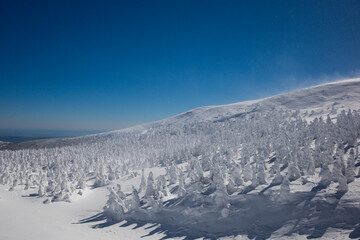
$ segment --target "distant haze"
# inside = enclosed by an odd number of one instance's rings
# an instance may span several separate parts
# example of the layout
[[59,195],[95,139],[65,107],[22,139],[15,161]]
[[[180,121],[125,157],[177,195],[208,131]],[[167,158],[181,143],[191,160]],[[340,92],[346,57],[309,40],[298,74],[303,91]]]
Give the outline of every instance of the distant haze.
[[0,141],[9,142],[20,142],[40,139],[53,138],[72,137],[81,136],[85,135],[99,133],[103,131],[90,131],[81,130],[83,131],[71,130],[28,130],[10,129],[12,130],[6,129],[0,129]]

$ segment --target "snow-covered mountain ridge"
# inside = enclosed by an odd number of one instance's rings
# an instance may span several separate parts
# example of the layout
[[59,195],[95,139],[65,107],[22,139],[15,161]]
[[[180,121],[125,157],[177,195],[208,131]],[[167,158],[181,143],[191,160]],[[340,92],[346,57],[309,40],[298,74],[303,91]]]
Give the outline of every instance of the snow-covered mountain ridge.
[[320,109],[316,114],[325,116],[330,113],[332,106],[336,106],[337,111],[346,110],[350,108],[354,109],[359,107],[360,91],[360,78],[355,79],[351,79],[322,84],[320,85],[299,90],[262,99],[242,102],[232,104],[216,106],[202,107],[180,114],[172,118],[169,118],[163,121],[167,123],[189,122],[200,121],[217,121],[228,118],[241,116],[249,112],[260,111],[270,111],[276,108],[281,108],[289,110],[301,110],[302,112]]
[[334,115],[342,110],[355,109],[359,109],[360,91],[360,78],[327,83],[312,87],[270,97],[263,99],[248,101],[225,105],[215,106],[200,107],[166,119],[133,127],[97,134],[80,137],[70,138],[59,138],[31,141],[20,143],[14,143],[3,147],[0,145],[3,149],[16,149],[63,146],[78,144],[85,141],[101,141],[107,137],[115,137],[119,134],[133,132],[146,132],[147,130],[166,125],[181,125],[207,121],[222,121],[232,118],[242,117],[249,113],[258,112],[267,112],[275,109],[294,110],[300,110],[309,119],[329,114]]
[[[198,108],[167,119],[131,128],[77,138],[48,140],[9,145],[0,152],[0,182],[10,191],[36,201],[41,201],[55,208],[58,202],[74,202],[98,199],[104,207],[99,209],[99,203],[94,214],[88,214],[82,217],[76,216],[79,224],[90,224],[95,228],[106,228],[113,225],[125,228],[134,224],[139,227],[147,223],[154,224],[149,237],[161,233],[163,238],[185,237],[189,239],[206,238],[238,237],[248,239],[291,238],[356,238],[360,238],[360,160],[359,156],[360,130],[360,79],[353,79],[318,86],[255,101],[227,105]],[[103,190],[109,186],[110,195],[105,199]]]

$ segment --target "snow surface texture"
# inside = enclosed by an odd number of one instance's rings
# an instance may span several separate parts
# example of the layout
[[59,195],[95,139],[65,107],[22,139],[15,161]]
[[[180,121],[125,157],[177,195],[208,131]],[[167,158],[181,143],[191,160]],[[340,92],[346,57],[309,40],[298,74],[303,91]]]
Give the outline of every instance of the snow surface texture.
[[[0,216],[0,239],[21,239],[25,236],[32,236],[36,239],[48,239],[48,233],[37,226],[45,222],[49,232],[58,232],[58,238],[92,239],[101,234],[102,239],[122,238],[135,239],[145,235],[148,239],[171,238],[211,238],[259,239],[276,238],[305,238],[343,239],[360,237],[360,160],[358,156],[360,135],[360,78],[321,85],[264,99],[228,105],[198,108],[165,120],[116,131],[76,138],[41,140],[0,146],[0,184],[4,185],[0,190],[0,211],[7,213]],[[6,221],[10,214],[14,221]],[[10,231],[16,228],[20,231]]]

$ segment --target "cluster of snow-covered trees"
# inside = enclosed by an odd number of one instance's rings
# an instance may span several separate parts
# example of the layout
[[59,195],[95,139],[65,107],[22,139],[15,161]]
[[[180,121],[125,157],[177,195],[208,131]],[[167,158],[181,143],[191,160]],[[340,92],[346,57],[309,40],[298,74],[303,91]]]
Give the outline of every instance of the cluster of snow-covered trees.
[[[204,137],[200,143],[189,149],[190,155],[185,151],[181,152],[185,160],[184,164],[176,165],[176,160],[168,163],[165,175],[160,175],[155,179],[151,171],[146,179],[143,171],[140,187],[133,189],[131,196],[127,198],[116,189],[111,189],[109,200],[104,208],[105,215],[111,219],[118,220],[128,218],[143,218],[156,221],[157,213],[161,212],[161,216],[172,215],[175,208],[181,208],[180,213],[185,214],[191,214],[210,211],[217,211],[221,217],[226,217],[234,197],[257,189],[262,193],[274,186],[280,185],[280,189],[275,192],[276,201],[287,201],[290,193],[290,183],[299,179],[303,184],[307,183],[309,177],[316,175],[313,180],[320,179],[316,182],[312,182],[312,186],[322,189],[327,187],[332,183],[337,184],[337,191],[344,194],[348,189],[347,184],[353,181],[356,176],[360,176],[360,171],[358,157],[358,139],[360,135],[360,115],[356,112],[342,112],[333,120],[320,118],[308,123],[301,118],[298,112],[272,112],[265,116],[254,114],[250,115],[243,119],[233,119],[220,123],[215,123],[217,128],[210,128],[214,123],[195,124],[192,130],[195,135]],[[182,135],[184,130],[189,135],[189,125],[175,133]],[[169,199],[176,199],[177,205],[169,204]]]
[[[17,188],[37,188],[39,196],[47,197],[53,201],[69,200],[72,193],[80,193],[87,186],[98,187],[105,186],[110,182],[126,175],[136,176],[138,169],[158,166],[167,167],[167,175],[155,178],[152,174],[143,177],[141,186],[134,188],[130,199],[121,194],[121,188],[112,190],[105,212],[109,213],[116,212],[122,213],[149,205],[159,204],[171,198],[188,196],[192,193],[208,193],[220,191],[224,199],[233,194],[246,193],[260,186],[267,187],[281,185],[281,191],[288,191],[290,182],[313,175],[320,171],[320,186],[325,187],[333,182],[338,183],[338,191],[347,191],[347,184],[359,175],[358,160],[358,139],[360,135],[360,114],[355,111],[342,112],[336,116],[320,118],[307,122],[298,111],[273,110],[268,112],[252,112],[215,121],[194,122],[187,124],[165,124],[161,122],[145,129],[115,132],[110,135],[96,135],[71,146],[58,146],[49,148],[14,150],[0,150],[0,184],[8,184],[10,190]],[[222,204],[227,202],[221,200]]]

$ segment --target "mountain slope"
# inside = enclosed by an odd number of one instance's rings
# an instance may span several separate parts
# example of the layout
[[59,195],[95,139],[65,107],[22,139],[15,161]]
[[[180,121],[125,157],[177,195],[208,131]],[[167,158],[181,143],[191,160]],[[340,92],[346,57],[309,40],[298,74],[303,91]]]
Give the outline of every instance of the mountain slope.
[[200,107],[166,119],[151,123],[105,133],[91,135],[82,137],[50,139],[31,141],[19,143],[15,143],[5,146],[0,146],[0,149],[17,149],[67,146],[81,143],[82,142],[92,142],[101,141],[107,137],[115,137],[119,134],[133,132],[138,132],[145,131],[150,128],[156,128],[157,126],[190,124],[195,122],[214,121],[223,121],[227,119],[242,117],[249,113],[258,112],[266,113],[275,109],[300,110],[303,114],[307,111],[309,112],[304,116],[312,119],[319,116],[326,116],[328,113],[334,115],[342,110],[355,109],[359,109],[360,89],[360,78],[357,78],[324,84],[300,90],[263,99],[226,105],[216,106]]
[[[358,198],[360,183],[360,160],[359,156],[360,130],[360,79],[352,79],[318,86],[255,101],[227,105],[198,108],[167,119],[126,129],[69,139],[54,139],[9,145],[6,149],[0,151],[0,183],[15,194],[2,193],[6,199],[21,195],[39,203],[50,204],[55,210],[58,203],[69,202],[73,208],[77,201],[98,203],[87,207],[93,212],[80,216],[73,216],[79,224],[89,224],[105,232],[112,226],[130,227],[135,225],[137,229],[146,224],[153,224],[149,234],[151,238],[157,237],[162,238],[186,237],[190,239],[202,238],[241,237],[253,239],[282,238],[326,238],[330,236],[358,238],[360,234],[360,202]],[[107,186],[109,191],[108,197],[103,196]]]

